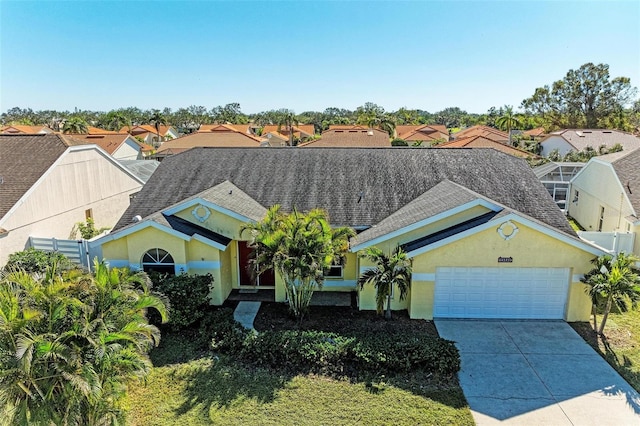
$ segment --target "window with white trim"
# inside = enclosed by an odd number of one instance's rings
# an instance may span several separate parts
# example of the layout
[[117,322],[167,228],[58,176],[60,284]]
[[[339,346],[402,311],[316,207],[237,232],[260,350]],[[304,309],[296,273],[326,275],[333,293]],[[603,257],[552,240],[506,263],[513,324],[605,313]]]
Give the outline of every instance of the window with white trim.
[[175,265],[173,257],[165,250],[158,248],[153,248],[144,253],[141,263],[142,265],[142,269],[146,272],[151,272],[175,274]]

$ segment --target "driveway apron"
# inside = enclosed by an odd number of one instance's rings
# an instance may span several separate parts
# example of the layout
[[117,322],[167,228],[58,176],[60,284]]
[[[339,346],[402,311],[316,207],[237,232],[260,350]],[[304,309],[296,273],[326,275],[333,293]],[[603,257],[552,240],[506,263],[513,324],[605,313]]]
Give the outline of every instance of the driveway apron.
[[460,383],[477,425],[511,424],[516,425],[640,425],[640,395],[564,321],[448,320],[435,320],[440,336],[455,342],[461,357]]

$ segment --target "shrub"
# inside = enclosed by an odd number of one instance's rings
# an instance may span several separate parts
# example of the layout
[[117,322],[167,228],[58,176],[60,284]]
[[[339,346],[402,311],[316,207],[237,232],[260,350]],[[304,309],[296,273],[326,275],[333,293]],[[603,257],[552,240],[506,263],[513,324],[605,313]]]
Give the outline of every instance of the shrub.
[[168,298],[170,307],[170,319],[169,324],[175,329],[183,329],[192,326],[203,318],[209,306],[209,294],[213,285],[213,277],[211,274],[201,275],[191,275],[187,274],[175,275],[152,273],[149,275],[153,283],[154,291],[159,292]]
[[65,256],[61,253],[57,252],[49,252],[30,248],[20,252],[12,253],[9,257],[7,263],[4,268],[7,271],[18,269],[24,270],[29,273],[37,273],[42,274],[55,262],[57,265],[58,270],[69,270],[74,268],[73,263]]
[[220,308],[208,312],[201,322],[199,332],[199,338],[211,343],[211,348],[217,351],[233,354],[240,354],[244,343],[249,333],[249,332],[233,318],[233,310],[228,308]]
[[[350,372],[383,374],[406,373],[419,370],[445,376],[457,373],[460,368],[459,353],[452,342],[436,337],[409,333],[350,336],[318,331],[279,330],[262,332],[258,334],[246,334],[241,350],[238,354],[238,348],[221,345],[214,340],[214,346],[221,350],[231,351],[249,361],[257,364],[290,371],[324,373],[346,373]],[[221,340],[233,344],[237,342],[236,338]]]
[[391,146],[408,146],[408,142],[403,139],[400,138],[396,138],[391,141]]

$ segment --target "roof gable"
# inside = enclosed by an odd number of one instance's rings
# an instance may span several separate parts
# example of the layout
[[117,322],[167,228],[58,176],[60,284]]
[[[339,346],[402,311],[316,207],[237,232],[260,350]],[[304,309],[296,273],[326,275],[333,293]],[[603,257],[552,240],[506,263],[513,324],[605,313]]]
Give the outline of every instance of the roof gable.
[[0,134],[0,218],[4,217],[14,205],[45,173],[62,155],[67,149],[69,145],[64,137],[58,134],[34,134],[30,135],[16,134]]

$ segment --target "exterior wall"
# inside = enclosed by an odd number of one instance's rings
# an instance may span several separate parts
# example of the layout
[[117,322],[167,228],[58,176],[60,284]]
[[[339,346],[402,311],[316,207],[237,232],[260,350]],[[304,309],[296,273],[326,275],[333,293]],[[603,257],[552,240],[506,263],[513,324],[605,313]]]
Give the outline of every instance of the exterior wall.
[[66,239],[76,223],[86,221],[85,211],[91,209],[93,218],[97,227],[113,227],[129,205],[129,196],[141,189],[142,184],[117,166],[94,148],[75,151],[70,151],[62,157],[54,168],[48,171],[44,179],[33,187],[30,193],[13,213],[7,216],[0,226],[10,232],[0,239],[0,265],[4,265],[9,254],[25,249],[29,236]]
[[129,136],[125,141],[117,150],[113,152],[112,156],[119,160],[138,160],[143,159],[140,146]]
[[[413,260],[414,283],[412,283],[412,294],[410,312],[412,318],[433,319],[433,299],[436,268],[440,266],[459,267],[494,267],[543,268],[571,268],[571,280],[565,317],[566,321],[583,321],[589,319],[590,309],[590,300],[584,292],[584,284],[579,282],[580,277],[591,269],[590,260],[595,256],[519,223],[514,222],[519,228],[518,234],[508,241],[503,240],[496,231],[497,226],[428,252],[416,256]],[[513,257],[513,263],[504,264],[497,262],[498,257]]]
[[569,151],[575,150],[565,139],[559,136],[551,136],[545,140],[541,144],[542,149],[540,154],[544,157],[548,156],[554,149],[558,149],[560,155],[562,156],[566,155]]
[[[625,217],[634,214],[626,198],[618,180],[610,164],[592,160],[572,181],[567,202],[568,213],[587,231],[597,231],[600,214],[600,208],[604,206],[604,219],[602,232],[627,231],[627,224]],[[578,201],[574,203],[577,189],[579,193]]]
[[[368,285],[358,291],[358,305],[360,310],[377,310],[376,297],[376,291],[374,285]],[[401,301],[396,288],[392,293],[391,310],[400,310],[409,309],[409,297],[408,297]],[[361,274],[374,265],[367,258],[360,258],[359,270]],[[412,289],[408,292],[411,293]]]
[[638,226],[633,226],[633,224],[629,223],[629,227],[631,231],[635,233],[635,237],[633,253],[637,256],[640,257],[640,224],[636,225]]

